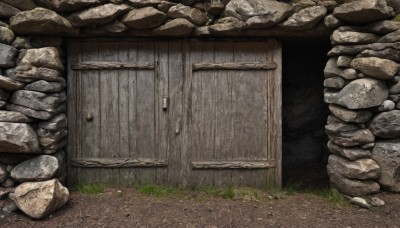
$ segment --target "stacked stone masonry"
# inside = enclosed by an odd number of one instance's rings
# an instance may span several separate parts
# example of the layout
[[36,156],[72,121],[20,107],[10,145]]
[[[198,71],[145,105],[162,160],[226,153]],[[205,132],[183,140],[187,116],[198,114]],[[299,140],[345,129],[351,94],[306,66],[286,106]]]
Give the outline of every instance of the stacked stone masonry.
[[399,70],[400,52],[400,23],[392,20],[399,12],[400,6],[396,1],[375,0],[357,1],[344,4],[340,1],[326,0],[277,1],[255,0],[194,0],[172,1],[150,0],[23,0],[1,0],[0,5],[0,183],[5,189],[26,182],[47,181],[55,178],[63,182],[66,177],[66,157],[64,150],[67,140],[65,61],[63,50],[62,37],[97,37],[112,36],[135,37],[211,37],[226,36],[297,37],[309,34],[331,34],[333,48],[329,53],[330,59],[325,69],[325,98],[331,112],[326,129],[329,139],[328,146],[332,153],[329,159],[328,169],[333,187],[351,196],[370,194],[381,190],[400,191],[400,145],[397,141],[400,137],[400,78]]

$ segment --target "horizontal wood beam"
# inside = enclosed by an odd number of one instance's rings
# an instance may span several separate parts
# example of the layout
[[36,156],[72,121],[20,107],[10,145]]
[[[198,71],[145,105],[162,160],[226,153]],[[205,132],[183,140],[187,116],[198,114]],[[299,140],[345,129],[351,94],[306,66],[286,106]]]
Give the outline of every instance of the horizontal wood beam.
[[266,161],[264,160],[262,161],[192,161],[191,164],[193,169],[265,169],[272,168],[276,167],[275,162]]
[[87,62],[80,62],[79,64],[75,64],[70,67],[74,70],[100,70],[104,69],[109,70],[120,70],[126,69],[147,70],[153,70],[154,68],[154,64],[152,63],[144,63],[124,62],[103,62],[89,61]]
[[75,167],[92,168],[119,168],[142,167],[164,167],[168,166],[168,161],[166,160],[148,159],[124,159],[102,158],[72,158],[71,161],[71,166]]
[[274,62],[227,62],[223,63],[195,63],[191,66],[193,71],[206,70],[272,70],[277,68],[277,64]]

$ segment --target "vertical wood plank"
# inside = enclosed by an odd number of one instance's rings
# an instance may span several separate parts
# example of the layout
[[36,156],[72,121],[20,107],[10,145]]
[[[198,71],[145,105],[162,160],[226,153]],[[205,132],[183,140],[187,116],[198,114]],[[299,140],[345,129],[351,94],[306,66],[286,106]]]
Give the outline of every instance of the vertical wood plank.
[[[78,117],[78,122],[80,129],[81,145],[77,157],[100,157],[100,131],[101,133],[100,124],[101,116],[100,107],[100,84],[99,71],[81,71],[79,79],[80,97]],[[81,61],[94,61],[98,60],[98,43],[91,43],[85,42],[81,44]],[[83,168],[81,170],[81,178],[84,183],[94,183],[99,181],[99,172],[97,169]],[[92,113],[94,117],[92,121],[86,121],[84,117],[85,113]]]

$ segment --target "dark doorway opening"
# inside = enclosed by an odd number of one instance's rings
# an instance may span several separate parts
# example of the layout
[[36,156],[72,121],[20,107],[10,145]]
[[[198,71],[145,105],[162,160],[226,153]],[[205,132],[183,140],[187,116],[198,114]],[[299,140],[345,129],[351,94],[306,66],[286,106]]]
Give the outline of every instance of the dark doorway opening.
[[283,81],[282,85],[283,93],[282,121],[283,133],[283,149],[282,153],[283,177],[283,186],[291,187],[292,184],[302,188],[316,188],[323,187],[329,184],[329,179],[326,170],[327,158],[329,153],[326,147],[327,138],[324,128],[329,111],[327,106],[324,102],[323,93],[323,85],[324,77],[323,70],[328,59],[326,55],[331,47],[329,42],[323,42],[319,41],[315,42],[309,41],[305,44],[291,41],[287,42],[283,41]]

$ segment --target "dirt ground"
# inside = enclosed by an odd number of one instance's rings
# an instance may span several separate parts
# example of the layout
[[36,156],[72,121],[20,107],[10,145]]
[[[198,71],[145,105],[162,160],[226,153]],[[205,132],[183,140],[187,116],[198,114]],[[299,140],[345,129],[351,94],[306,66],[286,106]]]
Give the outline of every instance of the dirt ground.
[[89,195],[76,191],[72,192],[70,202],[63,208],[47,218],[39,221],[32,220],[21,213],[17,213],[1,216],[0,223],[2,227],[117,227],[400,227],[400,194],[381,193],[377,196],[385,201],[386,205],[382,207],[374,207],[370,209],[362,209],[354,205],[340,206],[334,204],[323,197],[305,193],[295,193],[287,195],[280,199],[271,198],[267,193],[258,200],[249,200],[225,199],[221,197],[200,194],[196,192],[170,197],[158,197],[146,195],[133,188],[116,189],[108,187],[104,193],[97,195]]

